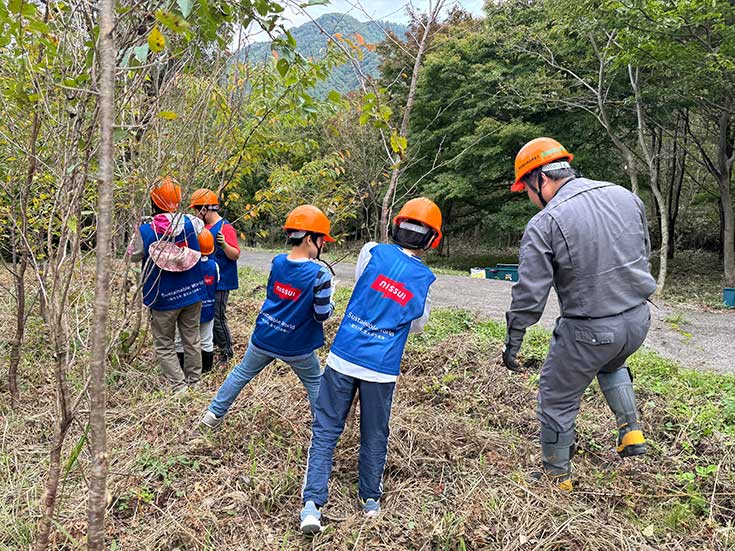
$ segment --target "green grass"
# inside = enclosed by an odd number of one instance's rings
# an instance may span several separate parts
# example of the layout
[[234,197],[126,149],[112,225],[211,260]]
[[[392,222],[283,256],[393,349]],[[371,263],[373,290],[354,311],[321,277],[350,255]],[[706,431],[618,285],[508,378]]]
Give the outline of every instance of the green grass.
[[[685,421],[699,433],[706,436],[715,431],[735,437],[735,376],[687,369],[644,348],[632,356],[628,363],[634,371],[636,384],[646,391],[666,398],[667,410],[678,419]],[[458,308],[441,308],[433,310],[423,334],[410,336],[409,348],[419,351],[426,351],[453,336],[467,334],[479,339],[486,347],[500,347],[505,337],[505,324],[492,320],[480,320],[473,314]],[[526,365],[535,370],[539,369],[548,352],[552,332],[534,325],[527,331],[519,357]],[[240,267],[239,271],[241,286],[234,298],[246,296],[260,300],[265,298],[266,275],[247,267]],[[341,286],[336,293],[337,312],[343,311],[350,297],[351,290]],[[677,313],[665,319],[670,325],[678,327],[687,323],[683,314]]]
[[[666,409],[673,419],[687,423],[694,433],[709,436],[715,431],[735,438],[735,376],[687,369],[675,362],[664,358],[652,351],[643,348],[631,357],[628,364],[634,371],[636,383],[642,390],[666,399]],[[453,336],[467,334],[479,339],[485,347],[496,348],[501,346],[505,337],[505,324],[492,320],[480,320],[473,314],[458,308],[441,308],[433,310],[423,334],[410,336],[409,348],[418,351],[428,351]],[[551,331],[533,325],[527,332],[519,357],[531,369],[538,370],[546,357],[551,337]],[[238,293],[263,300],[265,296],[266,276],[247,267],[239,267],[241,288]],[[337,311],[342,312],[350,298],[351,290],[345,287],[339,287],[336,295]],[[683,314],[677,313],[664,320],[672,326],[679,327],[688,323]],[[255,295],[252,291],[253,287],[260,289]],[[676,421],[670,420],[669,425],[675,425]]]
[[[641,388],[647,394],[654,394],[665,400],[667,413],[679,421],[686,421],[694,435],[709,436],[715,432],[735,438],[735,376],[684,368],[674,361],[662,357],[654,352],[643,347],[631,357],[627,363],[634,373],[636,386]],[[466,333],[479,338],[488,346],[501,346],[505,336],[505,324],[492,320],[479,321],[471,314],[463,310],[442,308],[433,311],[424,333],[412,337],[412,344],[419,349],[425,349],[454,335]],[[519,357],[527,368],[537,370],[547,355],[552,332],[534,325],[526,334]]]
[[[523,481],[526,473],[538,467],[538,427],[535,412],[540,367],[548,351],[551,332],[533,327],[527,334],[519,357],[528,371],[511,374],[499,363],[505,324],[480,318],[460,309],[435,308],[423,334],[410,336],[393,404],[384,514],[374,523],[366,524],[356,508],[359,423],[348,424],[336,452],[326,531],[312,541],[296,533],[300,486],[310,438],[308,406],[303,389],[291,371],[280,362],[270,366],[244,389],[219,432],[203,433],[194,430],[202,412],[226,375],[221,369],[206,379],[199,390],[180,398],[158,390],[159,376],[149,344],[131,365],[116,366],[108,404],[108,442],[110,458],[108,537],[120,549],[224,549],[247,548],[396,549],[567,548],[604,549],[624,533],[619,549],[727,549],[735,539],[731,512],[735,490],[735,377],[690,370],[643,349],[630,359],[644,427],[650,446],[647,458],[622,462],[613,454],[615,423],[595,383],[584,393],[577,425],[581,453],[574,458],[576,491],[568,496],[545,486],[528,488]],[[47,459],[53,396],[44,377],[48,357],[33,350],[44,366],[27,360],[25,376],[33,377],[23,414],[7,413],[0,464],[0,549],[27,549],[32,541]],[[62,465],[71,464],[56,517],[57,548],[74,548],[72,541],[84,541],[86,478],[89,471],[89,453],[75,449],[85,424],[74,425],[62,457]],[[266,275],[242,266],[239,290],[232,294],[228,312],[238,354],[242,354],[265,293]],[[351,292],[346,286],[337,290],[337,317],[326,325],[327,344],[319,353],[323,361]],[[669,323],[684,323],[684,318],[674,315]],[[42,347],[42,340],[31,334],[30,340]]]
[[[703,521],[711,516],[710,502],[716,489],[716,480],[733,482],[732,472],[724,472],[723,463],[732,465],[731,453],[735,444],[735,376],[687,369],[644,348],[634,354],[627,363],[634,375],[634,382],[645,425],[649,430],[651,455],[675,454],[671,464],[661,466],[652,478],[656,486],[669,488],[658,505],[652,500],[643,512],[637,509],[628,511],[631,520],[642,532],[652,538],[667,537],[673,532],[695,532]],[[469,332],[466,338],[477,337],[492,348],[500,346],[505,336],[505,324],[494,321],[477,321],[461,310],[440,310],[427,326],[427,334],[433,337],[446,338],[466,327]],[[539,368],[547,354],[552,332],[539,328],[532,328],[527,334],[519,355],[525,367],[529,370],[528,385],[535,392],[538,388]],[[603,450],[606,444],[601,441],[598,445],[585,425],[590,420],[584,410],[584,403],[590,400],[603,401],[595,381],[584,395],[578,429],[583,438],[591,438],[582,447]],[[599,489],[616,488],[616,478],[605,478],[606,473],[600,470],[598,483]],[[434,386],[427,388],[436,393],[445,381],[435,379]],[[722,453],[712,453],[712,446],[719,446]],[[685,323],[680,316],[671,323]],[[676,451],[668,447],[673,441]]]

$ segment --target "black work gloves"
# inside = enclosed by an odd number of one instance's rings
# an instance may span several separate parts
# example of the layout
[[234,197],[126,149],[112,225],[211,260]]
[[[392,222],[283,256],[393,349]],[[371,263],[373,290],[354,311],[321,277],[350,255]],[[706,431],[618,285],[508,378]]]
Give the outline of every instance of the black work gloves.
[[517,360],[517,355],[521,347],[525,331],[509,329],[507,333],[502,353],[502,357],[503,363],[507,369],[517,372],[522,371],[522,369]]
[[225,238],[224,236],[221,232],[217,234],[216,240],[218,245],[222,248],[224,248],[225,244]]

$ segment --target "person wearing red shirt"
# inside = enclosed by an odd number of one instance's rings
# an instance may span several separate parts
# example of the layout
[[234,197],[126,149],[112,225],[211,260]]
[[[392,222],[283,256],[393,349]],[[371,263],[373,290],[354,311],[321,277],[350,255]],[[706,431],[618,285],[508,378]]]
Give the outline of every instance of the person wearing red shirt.
[[219,365],[227,365],[234,356],[231,335],[227,321],[226,312],[229,292],[238,288],[237,262],[240,255],[240,251],[236,231],[228,221],[220,216],[218,196],[210,190],[203,188],[195,191],[192,195],[190,208],[195,209],[197,217],[203,220],[206,228],[214,235],[216,245],[214,257],[219,267],[220,273],[220,280],[217,286],[215,301],[214,336],[214,341],[219,351]]

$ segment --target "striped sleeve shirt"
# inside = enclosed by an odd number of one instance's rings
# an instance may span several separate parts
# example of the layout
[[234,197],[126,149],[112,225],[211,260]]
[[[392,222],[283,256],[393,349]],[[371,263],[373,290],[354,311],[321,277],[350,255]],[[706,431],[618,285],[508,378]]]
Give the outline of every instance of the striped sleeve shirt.
[[313,301],[314,313],[314,319],[318,322],[323,323],[332,315],[335,306],[332,300],[332,278],[330,273],[325,267],[321,267],[314,284],[314,297]]

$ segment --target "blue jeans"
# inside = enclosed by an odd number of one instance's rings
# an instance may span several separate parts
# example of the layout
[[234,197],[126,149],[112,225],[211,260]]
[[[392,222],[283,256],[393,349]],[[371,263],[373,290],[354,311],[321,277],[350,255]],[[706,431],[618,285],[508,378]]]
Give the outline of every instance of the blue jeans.
[[225,415],[245,385],[249,382],[274,360],[279,359],[289,365],[307,390],[309,402],[313,413],[320,385],[321,367],[315,352],[306,355],[296,356],[278,356],[255,346],[250,342],[244,357],[241,362],[234,367],[225,380],[207,409],[219,418]]
[[358,462],[359,479],[358,490],[360,499],[380,499],[382,492],[382,481],[387,452],[390,414],[395,383],[383,383],[369,382],[341,374],[327,366],[322,376],[319,394],[313,411],[312,438],[307,460],[307,466],[302,493],[303,502],[312,501],[318,506],[323,506],[328,498],[328,483],[332,470],[334,449],[344,429],[345,422],[355,395],[358,390],[360,399],[360,446]]

